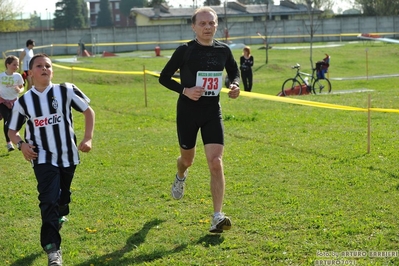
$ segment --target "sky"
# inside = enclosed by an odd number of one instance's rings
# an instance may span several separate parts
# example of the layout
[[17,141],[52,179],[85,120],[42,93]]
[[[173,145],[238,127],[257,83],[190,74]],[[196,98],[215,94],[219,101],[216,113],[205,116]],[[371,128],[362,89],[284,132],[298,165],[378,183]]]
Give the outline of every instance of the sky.
[[[15,2],[19,3],[22,8],[21,12],[26,13],[34,13],[35,10],[39,14],[40,14],[43,19],[52,18],[55,11],[55,3],[60,0],[52,0],[40,1],[40,5],[37,0],[16,0]],[[193,1],[198,5],[205,1],[203,0],[169,0],[167,1],[175,7],[178,7],[180,4],[185,7],[193,5]],[[348,4],[349,0],[336,0],[337,5],[336,3],[335,7],[339,7],[345,10],[351,8],[350,4]],[[277,3],[277,0],[274,1]],[[337,10],[334,11],[337,12]]]
[[[29,14],[34,13],[34,11],[42,17],[42,19],[53,18],[53,15],[55,11],[55,3],[61,0],[52,0],[40,1],[40,5],[38,0],[16,0],[15,2],[21,6],[22,8],[21,12]],[[170,4],[171,3],[172,3],[174,7],[179,7],[180,3],[183,6],[188,6],[192,5],[192,1],[190,0],[168,0]],[[201,2],[205,1],[203,0],[197,0],[195,1]]]
[[[43,15],[42,16],[48,12],[53,13],[55,12],[55,3],[61,0],[52,0],[40,1],[40,5],[38,0],[18,0],[15,2],[17,2],[21,5],[23,14],[24,13],[33,13],[35,10],[39,15],[39,13]],[[175,7],[179,7],[180,3],[183,6],[188,6],[192,5],[192,1],[190,0],[167,0]],[[203,0],[195,0],[199,3],[205,1]]]

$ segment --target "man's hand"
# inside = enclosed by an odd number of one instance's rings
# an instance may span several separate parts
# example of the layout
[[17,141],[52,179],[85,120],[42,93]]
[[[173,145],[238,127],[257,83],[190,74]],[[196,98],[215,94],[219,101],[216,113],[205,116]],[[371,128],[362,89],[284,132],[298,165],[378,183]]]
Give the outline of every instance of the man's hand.
[[196,101],[198,101],[200,97],[201,97],[205,90],[205,89],[199,86],[195,86],[190,88],[185,88],[183,94],[189,98],[190,99]]
[[230,91],[228,93],[229,98],[230,98],[234,99],[238,97],[240,93],[240,89],[236,84],[232,83],[231,85],[230,83],[229,89],[230,87]]

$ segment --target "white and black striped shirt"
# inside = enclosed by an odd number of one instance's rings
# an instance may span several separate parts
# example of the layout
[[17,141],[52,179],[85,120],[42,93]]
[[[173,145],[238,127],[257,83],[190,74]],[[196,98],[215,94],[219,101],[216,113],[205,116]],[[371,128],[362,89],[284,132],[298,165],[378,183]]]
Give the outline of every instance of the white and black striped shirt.
[[67,167],[79,164],[79,157],[73,125],[72,108],[80,112],[84,111],[88,108],[90,100],[86,95],[73,84],[67,83],[63,86],[51,83],[43,92],[39,92],[33,87],[23,95],[15,102],[9,122],[9,129],[15,130],[19,131],[26,122],[25,133],[25,141],[35,146],[35,150],[38,154],[38,158],[32,164],[40,164],[49,163],[58,167]]

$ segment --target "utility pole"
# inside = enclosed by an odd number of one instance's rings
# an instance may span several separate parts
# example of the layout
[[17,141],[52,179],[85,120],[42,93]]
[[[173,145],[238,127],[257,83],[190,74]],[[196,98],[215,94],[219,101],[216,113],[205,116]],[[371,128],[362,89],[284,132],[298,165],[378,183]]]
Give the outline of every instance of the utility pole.
[[47,8],[44,10],[46,10],[47,24],[47,30],[49,30],[49,12]]
[[315,31],[314,26],[314,11],[312,5],[313,5],[313,1],[311,0],[306,0],[306,3],[310,20],[310,60],[311,70],[313,67],[313,60],[312,55],[313,43],[313,39]]
[[227,9],[227,0],[225,0],[224,5],[224,17],[225,27],[224,32],[225,42],[227,45],[228,41],[228,34],[229,36],[228,30],[229,32],[228,28],[228,24]]
[[265,39],[264,37],[265,43],[265,50],[266,54],[265,63],[268,64],[268,52],[269,48],[268,33],[267,29],[269,17],[270,16],[269,12],[270,14],[269,8],[270,4],[270,0],[266,0],[265,20],[265,35],[264,33]]

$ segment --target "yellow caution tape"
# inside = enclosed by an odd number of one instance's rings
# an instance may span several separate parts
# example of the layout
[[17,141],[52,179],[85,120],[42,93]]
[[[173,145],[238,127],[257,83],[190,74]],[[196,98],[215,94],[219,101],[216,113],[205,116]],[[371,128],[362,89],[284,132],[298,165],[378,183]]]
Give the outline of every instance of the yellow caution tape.
[[[251,92],[241,91],[240,94],[242,96],[251,98],[262,99],[272,101],[282,102],[301,105],[314,107],[334,109],[338,110],[357,111],[365,112],[369,111],[384,112],[399,113],[399,110],[395,109],[373,108],[363,108],[347,106],[326,103],[310,101],[287,97],[276,96],[270,95]],[[63,69],[68,69],[82,71],[103,73],[118,74],[122,74],[143,75],[144,73],[149,74],[156,77],[159,77],[159,73],[152,71],[144,70],[146,71],[115,71],[105,70],[91,69],[72,66],[68,67],[57,64],[52,65]],[[223,88],[221,92],[228,93],[229,89]],[[181,80],[178,78],[172,78],[177,81]]]

